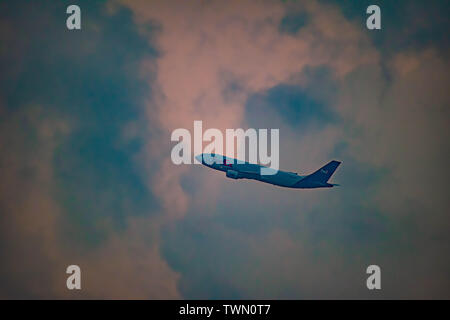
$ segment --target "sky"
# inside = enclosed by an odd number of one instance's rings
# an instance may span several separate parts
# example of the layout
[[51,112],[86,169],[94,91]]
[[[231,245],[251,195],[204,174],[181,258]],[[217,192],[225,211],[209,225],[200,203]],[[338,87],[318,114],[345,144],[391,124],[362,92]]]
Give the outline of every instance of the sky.
[[[366,9],[373,1],[268,1],[148,1],[138,0],[90,1],[0,1],[0,284],[0,299],[450,299],[450,204],[448,199],[449,113],[449,1],[376,1],[381,9],[382,30],[366,29]],[[171,132],[179,127],[193,131],[193,120],[203,120],[203,128],[279,128],[280,168],[302,174],[312,172],[333,158],[343,162],[331,179],[341,187],[312,190],[285,189],[254,181],[226,179],[222,173],[197,165],[174,165],[171,160]],[[82,290],[66,289],[66,267],[73,264],[81,266]],[[66,7],[72,3],[81,6],[81,30],[66,29]],[[366,267],[373,264],[381,266],[381,290],[366,289]]]

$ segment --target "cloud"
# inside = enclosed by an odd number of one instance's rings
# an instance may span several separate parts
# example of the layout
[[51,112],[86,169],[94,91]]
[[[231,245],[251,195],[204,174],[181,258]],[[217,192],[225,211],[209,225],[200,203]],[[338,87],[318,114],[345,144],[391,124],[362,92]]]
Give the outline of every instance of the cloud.
[[[14,41],[11,30],[27,34],[34,26],[13,18],[0,19],[2,43],[12,44],[11,51],[0,50],[6,76],[0,79],[5,86],[0,95],[0,165],[1,243],[0,297],[26,298],[448,298],[448,245],[448,203],[445,184],[448,127],[447,56],[436,46],[398,48],[388,56],[356,21],[347,19],[338,6],[315,1],[286,3],[273,1],[120,1],[92,7],[94,19],[87,18],[85,32],[67,37],[52,19],[48,20],[55,33],[46,33],[44,54],[32,45],[33,60],[25,53],[26,41]],[[204,128],[280,127],[281,168],[308,174],[333,157],[344,162],[332,178],[343,186],[329,190],[289,190],[251,181],[233,181],[199,166],[174,166],[170,160],[170,133],[178,127],[192,128],[194,120],[203,120]],[[375,263],[382,267],[382,292],[376,295],[365,288],[366,266]],[[71,263],[82,266],[82,292],[68,292],[65,287],[65,268]],[[286,17],[299,16],[303,22],[286,29]],[[55,38],[70,40],[50,46]],[[82,51],[73,50],[86,41]]]
[[[0,167],[1,249],[0,280],[2,284],[0,296],[4,298],[30,298],[34,299],[65,298],[122,298],[155,299],[180,297],[176,285],[179,276],[167,264],[161,256],[159,248],[160,220],[152,211],[157,205],[151,194],[136,176],[137,166],[133,158],[136,142],[132,129],[138,108],[129,95],[140,95],[140,77],[133,65],[143,55],[150,57],[154,52],[139,36],[125,11],[119,10],[112,16],[104,16],[101,6],[82,7],[90,12],[83,20],[83,32],[68,34],[64,24],[59,25],[66,8],[61,4],[43,6],[27,2],[21,8],[9,4],[2,10],[1,24],[9,26],[0,33],[3,43],[7,43],[7,51],[3,46],[0,52],[2,68],[0,98]],[[66,287],[66,267],[72,264],[80,265],[82,275],[82,291],[69,291]],[[120,39],[127,39],[128,49],[114,48]],[[121,31],[114,30],[115,23],[121,23]],[[129,53],[128,48],[135,48],[136,55]]]
[[[177,275],[167,265],[160,255],[158,247],[158,222],[152,219],[144,218],[129,219],[126,231],[119,235],[107,225],[109,237],[100,247],[80,250],[75,244],[66,248],[61,232],[64,227],[64,211],[53,196],[55,188],[52,161],[56,149],[70,132],[70,122],[53,116],[47,117],[42,107],[32,107],[25,112],[15,115],[1,126],[1,137],[2,155],[8,155],[1,158],[2,189],[0,202],[2,207],[2,266],[1,270],[2,288],[2,296],[12,298],[179,298],[176,287]],[[80,265],[82,272],[82,289],[80,293],[68,291],[65,287],[65,268],[71,264]],[[33,142],[30,146],[30,137]]]
[[[355,158],[375,166],[382,166],[390,170],[390,180],[380,192],[380,206],[403,205],[408,201],[421,202],[426,212],[438,210],[442,212],[449,206],[444,193],[448,172],[442,170],[445,166],[445,159],[449,152],[449,147],[444,138],[448,133],[447,107],[450,98],[445,88],[450,78],[444,71],[449,64],[432,49],[426,49],[420,51],[400,53],[396,55],[389,61],[391,76],[390,82],[382,78],[379,66],[361,70],[349,76],[348,81],[343,83],[338,104],[342,114],[353,127],[361,129],[359,136],[350,138],[352,154]],[[440,216],[438,224],[442,224],[444,216]]]
[[[448,204],[443,195],[445,188],[441,173],[448,145],[442,137],[447,135],[447,118],[438,115],[448,103],[448,95],[443,89],[448,82],[445,61],[432,49],[398,53],[381,61],[382,50],[374,46],[366,30],[356,23],[346,19],[338,7],[317,2],[308,2],[285,6],[280,2],[198,2],[179,2],[149,3],[141,1],[120,1],[132,10],[137,24],[156,23],[161,29],[155,41],[161,54],[156,63],[157,81],[150,85],[160,99],[147,102],[148,121],[157,126],[163,135],[149,137],[147,159],[153,159],[154,146],[161,146],[159,140],[178,127],[191,128],[194,120],[203,120],[207,127],[226,128],[245,127],[256,118],[263,123],[281,128],[282,154],[281,164],[293,169],[300,167],[307,172],[315,170],[319,163],[337,155],[345,163],[334,179],[346,181],[346,186],[332,193],[279,191],[247,181],[232,185],[217,173],[204,174],[197,168],[176,168],[166,161],[158,175],[148,182],[163,200],[167,219],[176,225],[190,223],[190,228],[170,228],[163,242],[165,257],[173,267],[181,273],[180,290],[187,298],[270,297],[373,297],[364,286],[366,266],[376,261],[383,266],[385,278],[392,283],[383,292],[383,297],[448,296],[442,281],[449,282],[443,271],[449,262],[436,254],[446,250],[445,244],[436,243],[432,236],[447,239],[441,232],[449,224],[445,214]],[[297,127],[284,119],[286,110],[277,110],[276,102],[263,102],[273,88],[285,85],[296,86],[308,96],[327,105],[326,111],[334,115],[331,122]],[[312,89],[315,79],[308,79],[308,71],[324,68],[330,72],[324,78],[336,88],[332,95],[328,89]],[[288,9],[302,13],[306,23],[288,33],[280,27]],[[249,98],[261,97],[262,105],[248,104]],[[171,148],[164,144],[161,154],[169,154]],[[415,283],[425,289],[420,293],[413,290]],[[286,278],[281,278],[279,268],[286,272]],[[424,211],[431,217],[424,219]],[[251,114],[246,108],[254,107]],[[406,264],[410,270],[403,272]]]
[[[159,127],[166,136],[175,128],[191,128],[194,120],[202,119],[205,127],[212,127],[222,129],[246,126],[244,105],[250,95],[289,81],[307,66],[329,65],[337,77],[341,77],[360,65],[376,61],[378,56],[361,32],[341,16],[335,7],[308,3],[301,6],[311,16],[310,23],[295,34],[280,33],[279,26],[288,9],[280,3],[267,1],[262,4],[251,1],[241,2],[223,2],[219,1],[201,2],[170,1],[162,3],[141,1],[120,1],[133,11],[136,22],[142,25],[150,23],[159,25],[161,30],[155,41],[161,55],[157,60],[155,70],[158,76],[150,85],[158,98],[147,103],[149,122]],[[182,173],[186,168],[168,170],[171,162],[167,159],[160,174],[150,183],[167,204],[165,209],[179,217],[189,208],[183,191],[179,186]],[[160,135],[149,136],[148,157],[152,157],[155,149],[163,148],[166,152],[169,146],[161,146]],[[171,208],[172,198],[178,199]]]

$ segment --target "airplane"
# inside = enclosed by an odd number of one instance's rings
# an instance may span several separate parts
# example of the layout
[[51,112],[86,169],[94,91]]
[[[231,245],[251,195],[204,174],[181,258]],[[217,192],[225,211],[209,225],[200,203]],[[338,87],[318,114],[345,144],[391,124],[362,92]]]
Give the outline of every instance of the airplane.
[[[341,162],[333,160],[313,173],[305,176],[301,176],[294,172],[287,172],[270,168],[260,165],[238,160],[220,155],[203,153],[195,157],[200,163],[210,168],[221,171],[226,172],[226,177],[233,179],[251,179],[283,187],[304,189],[319,188],[328,188],[340,185],[328,183],[328,181]],[[267,174],[261,175],[261,170],[264,168],[269,171],[273,170],[272,174]]]

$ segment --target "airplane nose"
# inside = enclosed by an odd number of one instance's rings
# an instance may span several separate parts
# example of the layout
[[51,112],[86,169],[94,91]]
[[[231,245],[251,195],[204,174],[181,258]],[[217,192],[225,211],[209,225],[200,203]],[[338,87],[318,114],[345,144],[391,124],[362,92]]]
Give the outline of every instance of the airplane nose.
[[203,161],[203,156],[201,153],[199,156],[198,154],[195,158],[199,163],[203,163],[202,159]]

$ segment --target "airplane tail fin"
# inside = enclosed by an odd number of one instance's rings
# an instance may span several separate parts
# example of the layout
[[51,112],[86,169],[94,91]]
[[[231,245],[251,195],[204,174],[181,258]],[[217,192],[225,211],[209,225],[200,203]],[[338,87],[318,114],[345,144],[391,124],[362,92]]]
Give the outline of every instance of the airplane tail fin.
[[341,162],[333,160],[334,161],[331,161],[327,164],[313,173],[306,177],[308,178],[308,179],[323,183],[327,183],[330,178],[333,174]]

